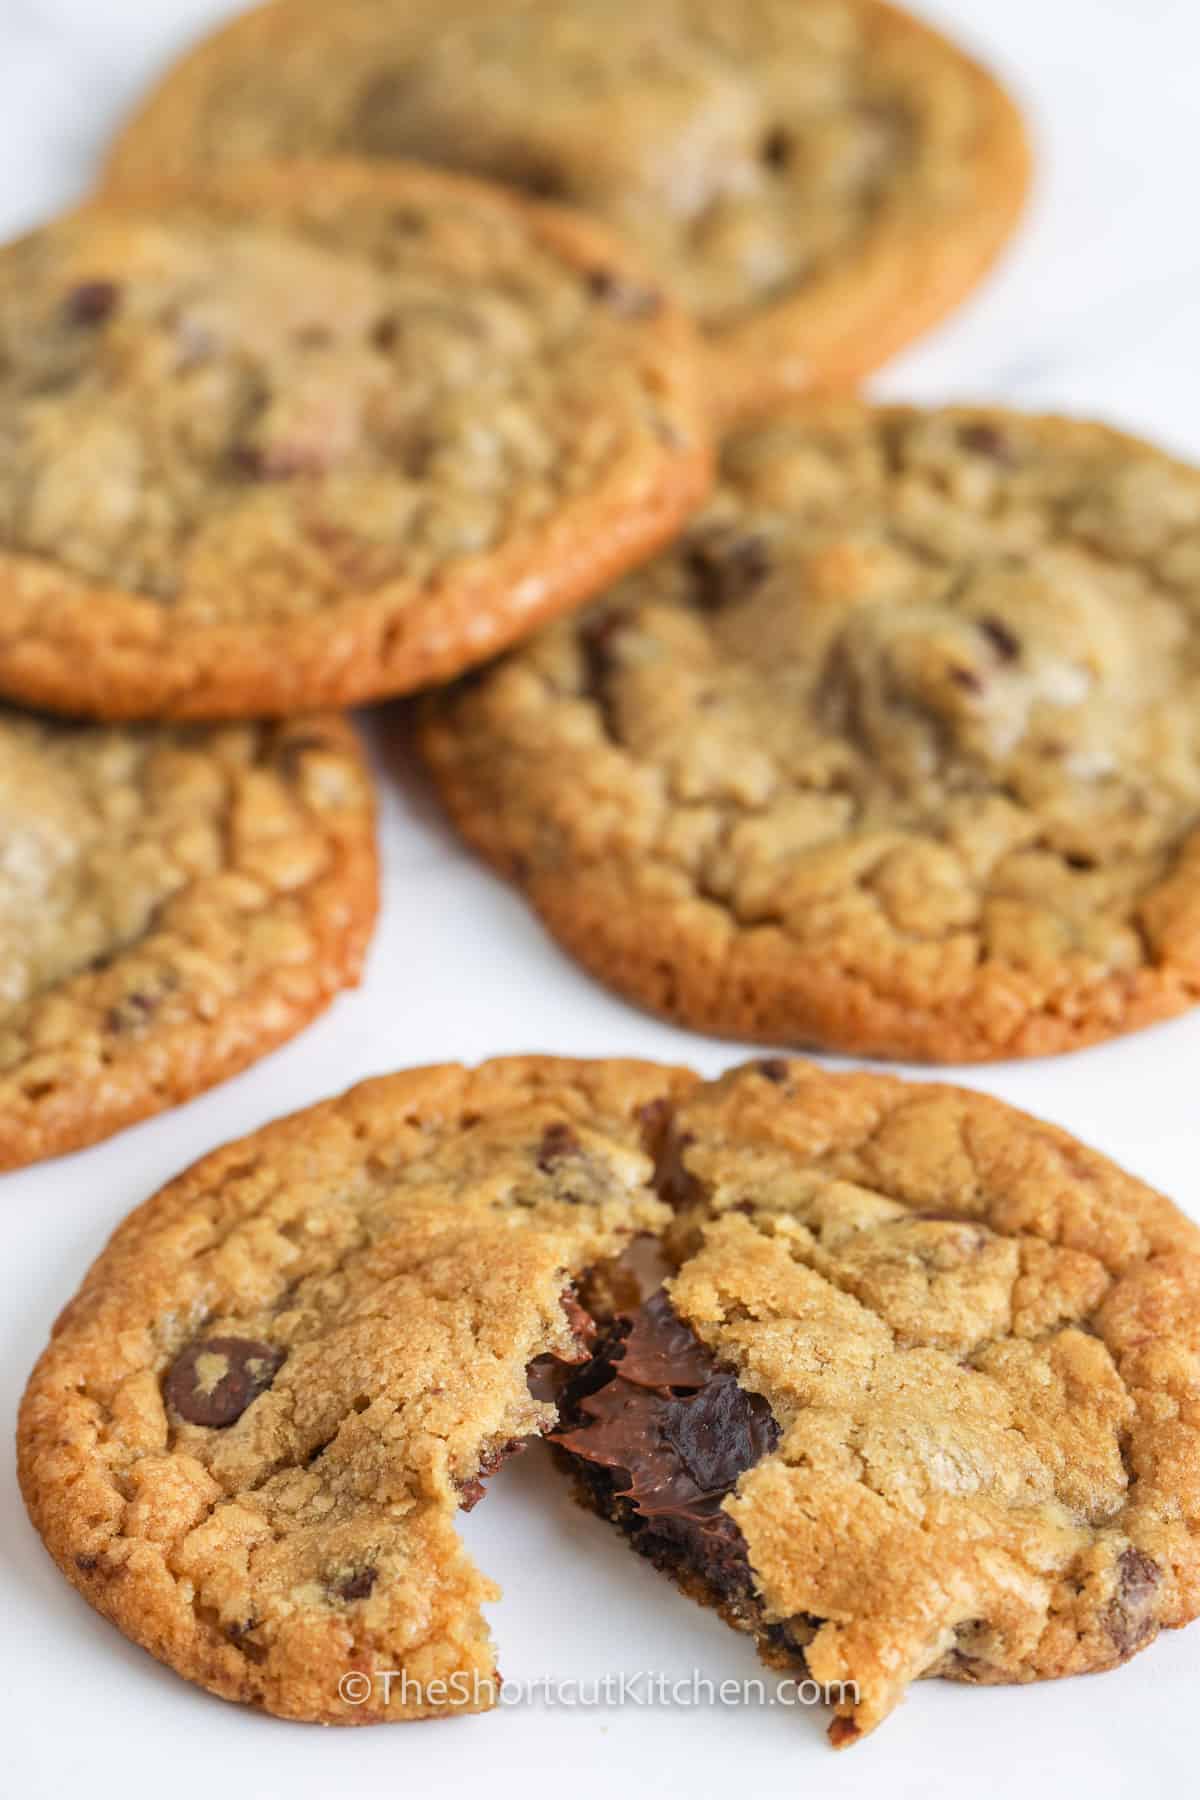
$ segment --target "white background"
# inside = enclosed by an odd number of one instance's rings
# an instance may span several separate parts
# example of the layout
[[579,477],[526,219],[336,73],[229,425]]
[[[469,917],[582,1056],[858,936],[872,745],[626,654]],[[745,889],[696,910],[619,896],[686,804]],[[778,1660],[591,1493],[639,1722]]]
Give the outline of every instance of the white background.
[[[433,1794],[707,1795],[788,1789],[823,1796],[1057,1795],[1062,1786],[1096,1800],[1131,1792],[1196,1791],[1200,1626],[1164,1639],[1118,1673],[1019,1690],[923,1683],[875,1737],[841,1756],[824,1747],[822,1714],[770,1707],[572,1711],[533,1707],[420,1728],[343,1732],[281,1724],[208,1698],[133,1648],[68,1590],[27,1525],[6,1450],[0,1464],[0,1796],[205,1800]],[[1022,237],[1000,273],[946,328],[876,383],[888,396],[988,398],[1095,414],[1145,431],[1200,459],[1200,110],[1200,7],[1187,0],[926,0],[924,11],[982,49],[1029,106],[1039,143],[1040,191]],[[386,869],[383,914],[365,985],[297,1042],[215,1093],[92,1151],[1,1180],[0,1418],[7,1423],[53,1318],[120,1216],[185,1164],[220,1142],[368,1074],[408,1064],[523,1050],[647,1055],[719,1070],[738,1050],[655,1025],[594,986],[553,949],[517,899],[473,865],[449,835],[385,718],[379,733]],[[760,1671],[749,1644],[686,1600],[568,1500],[536,1449],[505,1468],[463,1532],[506,1596],[491,1612],[506,1677],[595,1677],[613,1670],[749,1679]],[[190,37],[231,7],[218,0],[0,0],[0,236],[32,224],[85,186],[104,136],[143,83]],[[1199,1016],[1056,1063],[1002,1066],[963,1077],[1065,1125],[1161,1187],[1197,1216]]]

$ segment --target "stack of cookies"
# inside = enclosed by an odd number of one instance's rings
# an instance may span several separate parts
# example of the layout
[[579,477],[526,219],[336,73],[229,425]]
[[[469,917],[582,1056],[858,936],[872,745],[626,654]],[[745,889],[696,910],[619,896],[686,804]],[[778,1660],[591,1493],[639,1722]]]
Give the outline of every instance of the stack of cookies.
[[[377,908],[371,777],[344,707],[420,691],[417,740],[453,820],[597,978],[680,1025],[767,1045],[951,1063],[1066,1052],[1183,1012],[1200,998],[1200,473],[1100,425],[975,408],[872,408],[846,390],[965,295],[1011,232],[1028,182],[1023,127],[1002,89],[954,46],[880,0],[453,0],[274,0],[196,49],[131,121],[87,204],[0,252],[0,1165],[9,1168],[94,1141],[246,1067],[356,981]],[[454,1530],[502,1459],[544,1434],[580,1496],[680,1585],[832,1696],[836,1745],[872,1730],[918,1676],[1001,1683],[1111,1667],[1200,1609],[1200,1232],[1168,1201],[1060,1132],[982,1095],[765,1055],[712,1082],[653,1064],[524,1057],[386,1076],[211,1154],[124,1223],[61,1318],[21,1409],[20,1478],[33,1519],[66,1576],[133,1639],[211,1691],[293,1718],[345,1724],[483,1709],[496,1698],[485,1580]]]

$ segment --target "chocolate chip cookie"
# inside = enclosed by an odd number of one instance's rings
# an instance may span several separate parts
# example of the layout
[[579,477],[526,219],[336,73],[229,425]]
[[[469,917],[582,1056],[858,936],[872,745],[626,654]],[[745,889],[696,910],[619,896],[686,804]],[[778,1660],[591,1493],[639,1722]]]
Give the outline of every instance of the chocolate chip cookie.
[[239,1070],[297,1032],[357,976],[377,908],[372,789],[351,727],[335,716],[312,716],[281,725],[126,727],[77,726],[0,706],[0,1168],[10,1168],[84,1145],[179,1102]]
[[690,326],[597,224],[452,175],[377,163],[240,167],[87,206],[0,252],[0,691],[27,703],[106,718],[266,716],[390,695],[462,671],[599,587],[667,539],[708,486]]
[[[204,1687],[291,1718],[346,1724],[480,1710],[495,1701],[495,1658],[479,1609],[496,1591],[467,1557],[453,1526],[504,1457],[549,1431],[584,1497],[690,1592],[754,1635],[767,1662],[824,1688],[835,1706],[832,1740],[844,1745],[879,1723],[917,1676],[1020,1682],[1110,1667],[1200,1611],[1196,1470],[1200,1463],[1200,1233],[1170,1203],[1063,1133],[978,1094],[767,1059],[711,1083],[653,1065],[528,1058],[387,1076],[215,1152],[122,1225],[61,1318],[25,1395],[18,1428],[21,1483],[34,1521],[68,1579],[136,1641]],[[658,1237],[671,1276],[642,1306],[624,1252],[647,1233]]]
[[481,1607],[497,1590],[472,1564],[454,1530],[457,1509],[475,1504],[498,1461],[555,1422],[552,1372],[582,1359],[590,1323],[571,1290],[581,1274],[669,1216],[650,1180],[662,1109],[690,1078],[652,1065],[526,1058],[466,1070],[443,1066],[376,1080],[214,1153],[146,1204],[120,1228],[62,1317],[24,1398],[19,1429],[20,1479],[34,1522],[69,1580],[125,1633],[192,1681],[288,1718],[348,1724],[477,1710],[493,1703],[496,1665]]
[[470,688],[436,700],[423,733],[428,762],[463,833],[520,886],[563,944],[622,993],[690,1027],[738,1037],[946,1062],[1063,1052],[1183,1012],[1200,994],[1200,474],[1148,446],[1092,424],[975,409],[926,412],[844,406],[778,416],[728,442],[716,500],[670,552],[617,586],[601,605],[537,638]]
[[746,410],[784,392],[853,382],[950,309],[979,278],[1011,230],[1028,185],[1028,156],[1018,114],[997,83],[940,35],[876,0],[658,0],[527,0],[500,8],[485,0],[368,0],[282,0],[237,20],[185,59],[150,99],[114,150],[112,184],[223,159],[339,152],[422,159],[495,177],[540,196],[569,200],[602,216],[636,243],[705,328],[714,354],[714,384],[726,408]]
[[973,1683],[1022,1682],[1110,1668],[1200,1612],[1200,1413],[1200,1232],[1167,1201],[1066,1135],[981,1094],[770,1059],[698,1088],[675,1108],[659,1182],[678,1208],[670,1245],[680,1266],[663,1291],[615,1326],[568,1388],[557,1439],[584,1502],[614,1520],[635,1547],[755,1639],[768,1664],[821,1685],[834,1704],[833,1744],[846,1746],[884,1719],[914,1678],[936,1675]]

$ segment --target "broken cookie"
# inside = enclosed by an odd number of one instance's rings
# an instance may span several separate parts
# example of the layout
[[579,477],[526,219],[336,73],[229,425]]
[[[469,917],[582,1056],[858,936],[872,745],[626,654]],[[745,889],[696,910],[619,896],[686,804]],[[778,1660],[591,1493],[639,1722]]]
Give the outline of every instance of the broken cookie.
[[756,1640],[765,1662],[821,1685],[834,1705],[833,1744],[847,1745],[884,1719],[914,1678],[937,1675],[978,1684],[1028,1681],[1112,1667],[1200,1611],[1200,1563],[1192,1478],[1200,1450],[1200,1421],[1179,1401],[1200,1373],[1200,1232],[1168,1202],[1061,1132],[982,1095],[870,1074],[830,1075],[808,1064],[750,1065],[692,1091],[676,1109],[671,1132],[686,1188],[668,1238],[678,1269],[663,1291],[621,1323],[568,1386],[556,1441],[585,1503],[616,1523],[635,1548]]
[[528,1057],[466,1070],[436,1067],[374,1081],[214,1153],[150,1201],[122,1226],[62,1318],[26,1394],[21,1423],[21,1482],[34,1520],[66,1576],[129,1636],[201,1686],[289,1718],[348,1724],[477,1709],[494,1699],[495,1656],[480,1606],[496,1592],[459,1543],[454,1515],[477,1502],[499,1461],[556,1422],[554,1400],[536,1397],[538,1371],[570,1368],[585,1356],[591,1326],[571,1287],[591,1265],[616,1258],[636,1234],[663,1229],[669,1211],[655,1193],[642,1113],[689,1084],[686,1075],[642,1063],[579,1064]]
[[[523,1059],[384,1077],[216,1152],[131,1216],[84,1280],[30,1381],[18,1424],[21,1484],[34,1522],[66,1576],[129,1636],[206,1688],[290,1718],[347,1724],[479,1709],[495,1701],[495,1654],[479,1609],[496,1591],[467,1556],[454,1527],[504,1457],[549,1432],[584,1498],[685,1589],[754,1637],[767,1662],[824,1688],[834,1707],[833,1742],[847,1744],[883,1720],[915,1678],[1021,1682],[1112,1667],[1200,1611],[1194,1471],[1200,1456],[1200,1232],[1166,1200],[1060,1131],[980,1094],[769,1059],[710,1082],[650,1064]],[[641,1303],[628,1287],[633,1248],[656,1237],[672,1273]]]

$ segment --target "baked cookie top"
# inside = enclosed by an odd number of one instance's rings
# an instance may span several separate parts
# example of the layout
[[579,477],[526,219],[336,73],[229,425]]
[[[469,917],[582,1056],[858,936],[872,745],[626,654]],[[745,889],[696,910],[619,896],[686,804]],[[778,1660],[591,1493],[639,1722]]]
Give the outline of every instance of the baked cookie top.
[[90,205],[0,250],[0,689],[24,701],[107,717],[260,716],[399,692],[470,666],[659,546],[700,496],[709,477],[687,323],[593,223],[451,175],[399,166],[247,166]]
[[1200,974],[1200,473],[1098,425],[983,410],[913,411],[846,406],[781,416],[728,442],[715,501],[676,546],[578,619],[543,634],[472,687],[434,702],[423,740],[434,773],[463,832],[520,884],[563,942],[619,990],[685,1024],[737,1036],[953,1062],[1067,1050],[1178,1013],[1196,1002]]
[[[837,1699],[834,1740],[844,1744],[879,1722],[917,1675],[1021,1681],[1109,1667],[1200,1610],[1194,1498],[1200,1430],[1190,1398],[1200,1375],[1200,1233],[1166,1200],[1058,1130],[978,1094],[767,1059],[711,1083],[648,1064],[525,1058],[386,1076],[215,1152],[122,1224],[58,1323],[20,1408],[21,1485],[35,1523],[67,1578],[131,1637],[195,1682],[287,1717],[343,1724],[477,1710],[494,1701],[495,1659],[479,1609],[496,1591],[465,1555],[453,1523],[503,1457],[581,1407],[591,1426],[556,1433],[586,1466],[607,1465],[678,1557],[662,1559],[756,1634],[767,1659],[809,1673]],[[593,1322],[623,1303],[619,1253],[643,1233],[659,1234],[676,1272],[618,1349],[587,1360]]]
[[73,725],[0,707],[0,1169],[26,1163],[96,1140],[230,1075],[293,1034],[357,976],[377,907],[372,793],[362,754],[350,726],[334,716],[311,716],[280,726],[110,728]]
[[587,1470],[613,1468],[624,1527],[639,1545],[757,1636],[768,1662],[805,1670],[836,1702],[831,1739],[843,1746],[877,1725],[919,1675],[983,1682],[1023,1681],[1109,1668],[1200,1612],[1200,1551],[1194,1495],[1200,1462],[1200,1231],[1167,1201],[1064,1133],[982,1094],[771,1059],[695,1089],[674,1111],[667,1188],[678,1209],[671,1246],[681,1265],[661,1298],[640,1311],[600,1385],[589,1371],[576,1428],[561,1439]]
[[410,157],[481,173],[597,213],[639,245],[719,348],[731,403],[752,405],[778,391],[853,380],[959,300],[1009,233],[1027,185],[1027,159],[1019,118],[1000,88],[952,45],[905,14],[868,0],[663,0],[652,8],[627,0],[531,0],[498,10],[489,0],[355,0],[332,9],[321,0],[282,0],[236,21],[187,57],[149,100],[115,147],[109,173],[113,184],[223,159],[341,153]]
[[653,1190],[646,1144],[665,1101],[692,1078],[652,1065],[520,1058],[479,1068],[435,1067],[376,1080],[215,1152],[122,1224],[59,1322],[24,1399],[19,1430],[21,1483],[35,1523],[67,1577],[132,1639],[213,1692],[293,1718],[343,1724],[477,1710],[493,1701],[494,1653],[480,1609],[497,1592],[466,1556],[453,1522],[501,1457],[554,1422],[554,1406],[530,1393],[530,1364],[579,1361],[581,1315],[570,1286],[594,1262],[615,1256],[636,1232],[661,1229],[669,1211]]

